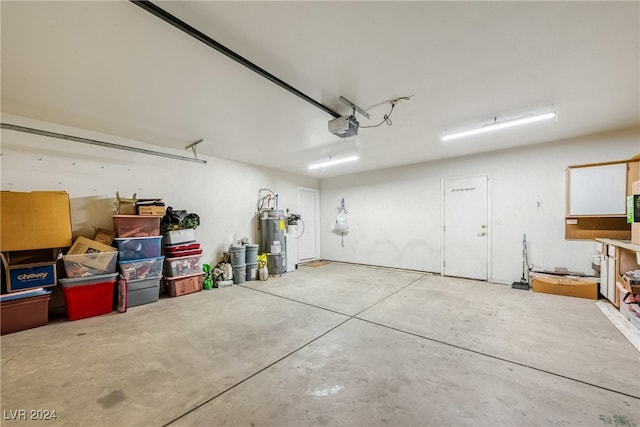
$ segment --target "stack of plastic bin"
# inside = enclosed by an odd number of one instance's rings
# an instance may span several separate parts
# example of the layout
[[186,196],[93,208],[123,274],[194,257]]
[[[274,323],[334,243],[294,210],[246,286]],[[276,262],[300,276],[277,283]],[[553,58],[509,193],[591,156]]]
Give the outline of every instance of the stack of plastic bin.
[[195,234],[193,229],[186,229],[170,231],[164,234],[164,252],[165,256],[164,269],[164,274],[165,288],[167,295],[174,297],[201,291],[203,286],[204,273],[202,267],[202,250],[199,243],[195,241]]
[[162,277],[162,269],[164,257],[161,253],[160,216],[140,215],[115,215],[113,218],[118,237],[115,239],[119,252],[119,260],[118,264],[121,276],[127,282],[127,307],[133,307],[159,301],[160,284]]
[[[62,256],[66,277],[58,280],[64,294],[67,316],[68,320],[77,320],[110,313],[113,308],[114,287],[117,275],[116,270],[116,264],[118,253],[116,249],[82,237],[78,237],[69,252],[74,252],[74,247],[91,247],[92,250],[82,249],[86,253],[73,253]],[[97,250],[105,250],[100,252],[93,252]]]

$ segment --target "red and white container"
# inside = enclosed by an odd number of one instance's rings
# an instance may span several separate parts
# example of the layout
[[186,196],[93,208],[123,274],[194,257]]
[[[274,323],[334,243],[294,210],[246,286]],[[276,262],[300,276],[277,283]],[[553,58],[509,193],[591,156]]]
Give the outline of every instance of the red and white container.
[[67,318],[71,321],[110,313],[113,309],[114,284],[116,283],[118,273],[110,274],[58,280],[64,293],[67,310]]

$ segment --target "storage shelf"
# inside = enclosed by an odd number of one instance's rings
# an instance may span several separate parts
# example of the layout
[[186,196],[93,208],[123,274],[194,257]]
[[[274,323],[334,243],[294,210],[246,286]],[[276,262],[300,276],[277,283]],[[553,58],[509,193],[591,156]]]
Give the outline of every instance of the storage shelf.
[[612,239],[604,238],[597,238],[596,240],[600,242],[608,245],[620,247],[628,250],[636,252],[640,252],[640,245],[632,243],[626,239],[627,241],[616,240]]
[[625,218],[626,221],[627,216],[626,214],[622,214],[600,215],[575,215],[567,214],[566,219],[573,219],[594,218]]
[[[619,187],[624,185],[626,196],[633,194],[633,182],[640,180],[640,162],[637,156],[629,160],[605,162],[590,164],[569,166],[567,170],[566,189],[565,239],[588,240],[602,238],[625,240],[631,240],[631,225],[627,223],[625,214],[583,214],[579,215],[571,213],[571,207],[573,191],[579,189],[583,191],[577,193],[583,196],[581,200],[588,200],[592,202],[592,198],[609,192],[605,190],[593,191],[588,185],[586,193],[584,188],[585,180],[584,175],[582,181],[572,183],[571,176],[571,171],[587,168],[601,168],[605,166],[613,166],[626,163],[626,182],[617,183],[619,177],[610,183],[611,191],[617,192],[623,188]],[[598,169],[598,174],[589,178],[596,188],[603,179],[612,174],[602,174],[602,170]],[[618,212],[623,209],[608,210]]]
[[579,217],[565,217],[565,239],[595,239],[604,238],[624,240],[631,240],[631,225],[627,223],[626,216],[610,217]]
[[640,264],[637,257],[640,252],[640,245],[632,243],[629,241],[623,241],[608,239],[596,239],[596,241],[603,243],[606,245],[613,246],[618,248],[616,255],[617,261],[615,276],[615,280],[621,284],[626,290],[636,294],[640,294],[640,285],[633,285],[623,276],[624,272],[634,270],[640,269]]

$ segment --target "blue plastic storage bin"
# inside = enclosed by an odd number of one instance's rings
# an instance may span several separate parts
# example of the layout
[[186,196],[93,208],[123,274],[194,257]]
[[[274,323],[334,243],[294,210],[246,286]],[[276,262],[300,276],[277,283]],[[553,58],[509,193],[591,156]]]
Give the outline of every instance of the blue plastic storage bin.
[[161,246],[162,236],[153,236],[151,237],[123,238],[116,238],[114,239],[117,244],[119,253],[119,259],[122,261],[142,259],[157,257],[161,256]]

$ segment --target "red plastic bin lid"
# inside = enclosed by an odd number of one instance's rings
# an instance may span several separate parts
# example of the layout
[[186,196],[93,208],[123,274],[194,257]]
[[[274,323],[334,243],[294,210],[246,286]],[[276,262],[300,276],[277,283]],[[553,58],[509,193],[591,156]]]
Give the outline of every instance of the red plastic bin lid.
[[185,251],[194,250],[200,249],[200,243],[193,242],[195,243],[180,244],[176,245],[166,245],[165,244],[164,249],[166,253],[173,254],[177,252]]
[[203,251],[200,249],[196,250],[192,250],[178,251],[167,254],[168,255],[172,258],[187,257],[185,256],[201,255]]

